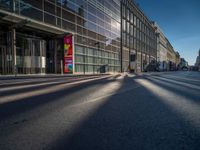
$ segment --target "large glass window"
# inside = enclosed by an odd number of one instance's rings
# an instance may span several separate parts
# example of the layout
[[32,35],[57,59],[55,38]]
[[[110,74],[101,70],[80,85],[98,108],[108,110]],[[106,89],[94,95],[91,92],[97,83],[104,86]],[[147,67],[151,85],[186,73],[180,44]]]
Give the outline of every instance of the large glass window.
[[42,9],[43,3],[43,1],[41,0],[23,0],[22,3],[30,4],[32,6],[39,9]]
[[17,72],[23,74],[28,74],[41,73],[45,73],[46,63],[46,43],[43,39],[28,38],[23,35],[19,34],[21,35],[17,35],[16,48],[17,69]]
[[32,19],[38,20],[39,21],[43,21],[43,11],[37,8],[32,6],[27,3],[22,3],[24,4],[19,7],[21,7],[21,11],[20,14],[31,18]]

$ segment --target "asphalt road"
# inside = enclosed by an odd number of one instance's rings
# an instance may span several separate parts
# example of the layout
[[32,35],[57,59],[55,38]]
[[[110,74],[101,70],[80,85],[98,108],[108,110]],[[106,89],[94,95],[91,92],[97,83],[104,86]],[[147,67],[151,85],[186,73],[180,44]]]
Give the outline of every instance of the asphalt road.
[[[171,72],[169,73],[162,73],[141,75],[136,77],[130,74],[113,77],[106,77],[96,80],[91,79],[85,80],[70,79],[64,78],[46,78],[7,80],[0,80],[0,150],[200,150],[200,72]],[[68,82],[72,80],[76,80],[77,82]]]

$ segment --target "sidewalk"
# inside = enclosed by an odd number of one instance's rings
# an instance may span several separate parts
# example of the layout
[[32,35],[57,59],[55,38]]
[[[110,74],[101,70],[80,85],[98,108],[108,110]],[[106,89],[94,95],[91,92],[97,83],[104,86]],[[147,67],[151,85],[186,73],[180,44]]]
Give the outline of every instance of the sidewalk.
[[110,76],[117,77],[115,78],[122,76],[126,76],[126,75],[130,77],[142,76],[147,75],[155,75],[171,73],[172,72],[146,72],[134,73],[124,72],[122,73],[114,73],[98,74],[26,74],[28,75],[22,74],[18,74],[17,76],[13,75],[0,75],[0,80],[7,80],[24,79],[34,79],[41,78],[39,79],[46,78],[64,78],[62,77],[68,78],[72,78],[77,77],[75,78],[86,77],[95,77]]

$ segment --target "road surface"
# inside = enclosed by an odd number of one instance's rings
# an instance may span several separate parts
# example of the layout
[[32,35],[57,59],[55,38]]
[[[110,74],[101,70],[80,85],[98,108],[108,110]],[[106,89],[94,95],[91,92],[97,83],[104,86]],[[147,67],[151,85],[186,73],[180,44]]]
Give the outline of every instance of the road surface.
[[0,80],[0,150],[134,150],[200,150],[200,72],[170,72],[166,73],[147,74],[138,76],[128,74],[120,76],[108,77],[96,80],[91,79],[68,83],[68,79],[64,78],[49,78],[6,80]]

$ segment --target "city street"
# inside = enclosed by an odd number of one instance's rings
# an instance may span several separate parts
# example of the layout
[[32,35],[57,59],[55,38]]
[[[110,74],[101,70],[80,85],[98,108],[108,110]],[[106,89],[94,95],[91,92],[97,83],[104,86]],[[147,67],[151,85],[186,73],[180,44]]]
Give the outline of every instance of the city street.
[[0,79],[0,150],[198,150],[200,147],[200,72],[179,71],[181,72],[171,72],[147,73],[136,76],[132,74],[124,74],[116,76],[87,77],[86,79],[82,77],[62,77],[36,78]]

